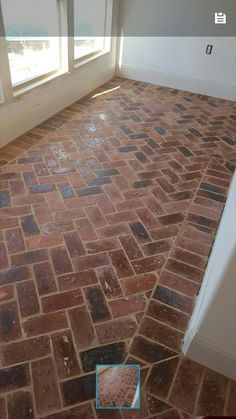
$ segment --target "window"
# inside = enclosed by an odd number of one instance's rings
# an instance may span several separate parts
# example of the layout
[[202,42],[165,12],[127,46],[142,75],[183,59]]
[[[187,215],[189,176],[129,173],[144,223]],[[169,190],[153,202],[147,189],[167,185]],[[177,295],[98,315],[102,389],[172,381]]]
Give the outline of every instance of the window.
[[2,11],[6,38],[11,78],[13,87],[18,87],[50,74],[59,70],[60,64],[59,41],[59,18],[57,0],[1,0]]
[[74,0],[74,59],[78,60],[85,57],[103,50],[105,46],[106,16],[107,8],[107,0]]
[[[0,40],[3,47],[0,50],[1,66],[4,70],[2,75],[4,99],[6,101],[43,83],[67,72],[72,72],[83,60],[88,61],[103,53],[110,51],[111,40],[112,18],[113,0],[0,0],[0,34]],[[0,102],[3,101],[0,84]]]

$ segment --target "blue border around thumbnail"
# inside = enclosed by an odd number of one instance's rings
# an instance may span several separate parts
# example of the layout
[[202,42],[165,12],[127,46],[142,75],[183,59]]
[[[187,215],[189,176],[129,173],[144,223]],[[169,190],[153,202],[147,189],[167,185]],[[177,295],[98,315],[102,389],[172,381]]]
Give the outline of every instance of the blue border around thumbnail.
[[[136,410],[140,409],[140,397],[141,393],[140,378],[140,365],[138,364],[96,364],[96,409],[107,410],[119,410],[117,409],[124,410]],[[98,403],[98,367],[101,366],[108,366],[112,367],[117,366],[124,367],[137,367],[138,369],[138,406],[134,408],[130,407],[126,407],[122,406],[121,407],[117,406],[113,407],[109,407],[99,406]]]

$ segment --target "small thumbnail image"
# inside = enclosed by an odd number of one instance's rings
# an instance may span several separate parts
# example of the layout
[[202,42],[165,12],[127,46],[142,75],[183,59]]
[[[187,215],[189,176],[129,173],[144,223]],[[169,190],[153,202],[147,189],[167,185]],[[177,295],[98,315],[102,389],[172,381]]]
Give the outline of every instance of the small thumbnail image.
[[133,365],[121,364],[108,364],[104,365],[100,364],[96,366],[96,409],[140,409],[140,365],[132,364]]

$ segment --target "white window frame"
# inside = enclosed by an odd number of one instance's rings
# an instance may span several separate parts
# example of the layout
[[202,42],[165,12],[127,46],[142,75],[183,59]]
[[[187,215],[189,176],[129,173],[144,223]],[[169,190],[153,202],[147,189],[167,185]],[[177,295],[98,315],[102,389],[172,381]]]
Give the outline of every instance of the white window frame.
[[10,68],[7,50],[7,42],[4,30],[4,23],[1,6],[1,0],[0,1],[0,73],[1,77],[0,84],[0,105],[11,102],[18,98],[21,95],[26,93],[67,73],[71,73],[74,71],[79,71],[80,66],[89,62],[104,54],[110,52],[112,35],[111,31],[112,25],[113,3],[114,0],[106,0],[105,34],[104,39],[104,48],[82,57],[76,60],[74,58],[74,1],[70,0],[57,0],[57,5],[59,17],[59,43],[60,63],[59,70],[53,70],[53,71],[12,86]]
[[2,86],[1,90],[2,98],[1,96],[1,101],[0,103],[4,103],[7,99],[12,97],[13,95],[13,89],[11,79],[9,62],[8,58],[7,47],[4,28],[2,10],[0,6],[0,66],[1,86]]

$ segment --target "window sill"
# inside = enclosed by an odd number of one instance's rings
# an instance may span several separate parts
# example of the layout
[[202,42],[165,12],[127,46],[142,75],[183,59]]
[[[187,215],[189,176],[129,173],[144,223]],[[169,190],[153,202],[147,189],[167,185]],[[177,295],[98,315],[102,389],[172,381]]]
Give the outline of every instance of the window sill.
[[104,55],[110,52],[110,48],[104,48],[103,50],[96,52],[95,53],[88,56],[83,57],[74,61],[74,69],[76,69]]
[[16,99],[25,94],[41,86],[46,84],[59,77],[67,73],[67,71],[58,71],[48,76],[44,77],[40,80],[34,81],[26,86],[22,86],[22,88],[18,87],[17,88],[13,88],[13,98],[17,98]]

